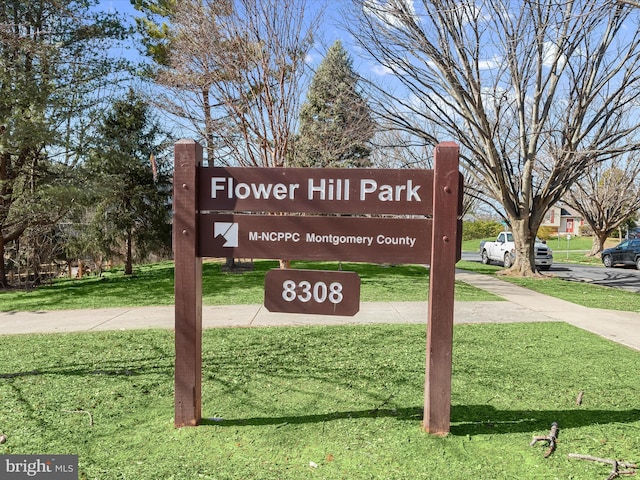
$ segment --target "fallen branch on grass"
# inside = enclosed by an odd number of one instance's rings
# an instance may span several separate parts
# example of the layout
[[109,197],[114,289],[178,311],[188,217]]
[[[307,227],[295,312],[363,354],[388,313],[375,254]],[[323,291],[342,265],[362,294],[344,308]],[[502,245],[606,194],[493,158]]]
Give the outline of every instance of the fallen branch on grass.
[[534,446],[537,442],[542,441],[550,448],[545,452],[544,457],[547,458],[555,451],[556,447],[558,431],[558,424],[555,422],[553,422],[548,436],[534,436],[529,446]]
[[[601,458],[588,455],[576,454],[571,453],[567,455],[570,458],[597,462],[612,465],[612,470],[606,480],[613,480],[613,479],[623,475],[636,475],[637,465],[629,462],[624,462],[613,459]],[[621,468],[627,469],[629,470],[618,470]]]

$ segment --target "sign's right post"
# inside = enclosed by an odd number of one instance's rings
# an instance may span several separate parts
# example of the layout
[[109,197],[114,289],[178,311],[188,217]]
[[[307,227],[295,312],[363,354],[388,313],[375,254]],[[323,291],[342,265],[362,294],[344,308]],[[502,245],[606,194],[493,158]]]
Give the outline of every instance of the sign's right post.
[[434,155],[433,228],[432,227],[429,297],[428,305],[425,389],[423,427],[429,434],[446,435],[450,430],[453,327],[454,305],[455,265],[457,259],[459,240],[458,219],[461,189],[459,169],[459,148],[454,142],[444,142],[437,145]]

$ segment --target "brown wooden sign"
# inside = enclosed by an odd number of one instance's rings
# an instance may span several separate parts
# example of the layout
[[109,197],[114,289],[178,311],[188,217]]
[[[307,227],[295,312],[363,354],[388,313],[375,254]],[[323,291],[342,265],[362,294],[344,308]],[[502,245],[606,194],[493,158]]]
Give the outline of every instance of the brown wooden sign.
[[[175,271],[175,426],[198,425],[201,420],[202,256],[241,256],[289,259],[323,259],[404,263],[428,263],[430,267],[429,300],[428,305],[423,427],[427,432],[440,435],[449,433],[450,415],[455,264],[460,257],[462,181],[458,168],[459,147],[451,142],[436,145],[433,170],[313,169],[214,168],[202,166],[202,147],[192,140],[181,140],[175,144],[174,205],[173,228]],[[307,284],[286,293],[296,292],[296,302],[307,298]],[[412,216],[421,218],[378,218],[365,216],[382,214]],[[317,279],[317,299],[323,298],[324,290]],[[277,212],[296,213],[300,215],[264,215]],[[297,282],[313,282],[307,278]],[[238,215],[251,212],[258,215]]]
[[426,264],[430,262],[430,249],[431,219],[421,218],[404,219],[394,218],[270,215],[239,215],[209,214],[199,216],[199,252],[206,257],[282,259],[289,260],[335,260],[380,263],[419,263]]
[[265,277],[265,293],[264,306],[271,312],[300,313],[330,315],[353,316],[359,311],[360,293],[360,278],[356,272],[318,270],[277,269],[268,271]]
[[431,214],[433,199],[432,194],[433,170],[391,169],[283,168],[244,168],[200,167],[198,171],[199,183],[199,207],[201,211],[331,213],[426,215]]

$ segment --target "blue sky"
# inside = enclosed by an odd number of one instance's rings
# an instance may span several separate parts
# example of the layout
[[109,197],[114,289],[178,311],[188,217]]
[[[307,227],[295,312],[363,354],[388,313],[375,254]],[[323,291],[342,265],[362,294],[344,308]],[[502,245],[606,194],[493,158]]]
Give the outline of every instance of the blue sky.
[[[311,65],[316,65],[322,60],[326,51],[336,40],[340,40],[353,59],[355,68],[365,77],[381,75],[385,76],[387,72],[380,67],[358,57],[358,50],[351,38],[350,34],[343,29],[340,24],[344,21],[342,14],[348,0],[335,0],[331,1],[319,0],[306,0],[309,5],[318,7],[325,5],[323,20],[315,47],[310,54]],[[101,10],[114,11],[129,17],[133,23],[133,18],[141,14],[132,7],[130,0],[101,0],[98,5]],[[136,50],[132,48],[127,55],[137,55]]]
[[[337,40],[341,41],[344,47],[350,54],[353,60],[353,65],[356,70],[365,77],[388,81],[393,80],[380,67],[357,56],[358,50],[349,33],[340,24],[344,22],[343,9],[351,2],[348,0],[305,0],[311,8],[319,8],[325,5],[324,13],[315,44],[309,55],[308,63],[313,67],[317,66],[324,57],[328,48]],[[124,16],[134,23],[134,18],[142,15],[134,9],[129,0],[100,0],[98,6],[99,10],[114,12]],[[123,47],[112,50],[115,56],[123,56],[134,61],[143,60],[138,51],[139,46],[132,42]],[[171,127],[180,129],[179,124],[183,123],[173,118],[165,118]],[[193,135],[185,132],[186,137]],[[151,86],[147,85],[142,88],[147,89]],[[307,96],[305,91],[302,96]]]

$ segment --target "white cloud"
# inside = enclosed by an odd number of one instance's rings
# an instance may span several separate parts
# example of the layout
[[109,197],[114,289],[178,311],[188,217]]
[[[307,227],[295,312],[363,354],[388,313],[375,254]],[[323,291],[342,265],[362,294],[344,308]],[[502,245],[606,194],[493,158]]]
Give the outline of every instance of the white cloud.
[[412,16],[416,17],[416,12],[414,4],[412,0],[366,0],[363,4],[363,9],[364,13],[377,19],[387,25],[398,28],[402,28],[403,26],[402,22],[399,18],[398,13],[399,8],[407,12]]
[[494,56],[493,58],[484,60],[479,60],[478,65],[479,70],[489,70],[497,68],[501,65],[502,61],[502,58],[498,56]]
[[562,68],[566,61],[566,56],[559,51],[557,45],[551,42],[545,42],[543,48],[543,65],[547,67],[552,67],[557,60],[558,64],[558,68]]
[[393,75],[393,71],[389,68],[385,66],[377,64],[376,64],[372,66],[371,71],[376,75],[380,76]]

